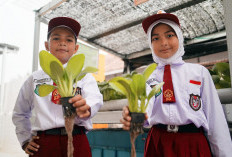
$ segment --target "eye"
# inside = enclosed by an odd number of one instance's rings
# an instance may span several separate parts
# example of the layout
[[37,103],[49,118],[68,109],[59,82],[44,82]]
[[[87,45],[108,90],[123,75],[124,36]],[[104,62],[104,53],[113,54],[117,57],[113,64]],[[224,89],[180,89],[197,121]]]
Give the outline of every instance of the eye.
[[67,39],[66,38],[67,42],[71,42],[75,41],[71,38]]
[[153,40],[151,41],[156,41],[160,38],[157,37],[155,37],[151,39]]
[[59,38],[58,37],[54,37],[54,38],[51,39],[53,40],[59,40]]
[[175,34],[168,34],[167,37],[169,38],[175,36]]

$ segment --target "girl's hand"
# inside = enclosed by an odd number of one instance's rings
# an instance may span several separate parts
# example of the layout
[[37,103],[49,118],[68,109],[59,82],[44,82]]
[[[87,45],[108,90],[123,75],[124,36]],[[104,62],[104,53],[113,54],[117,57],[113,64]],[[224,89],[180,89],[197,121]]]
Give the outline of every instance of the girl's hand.
[[33,136],[31,141],[25,144],[24,144],[23,148],[26,154],[28,154],[32,156],[34,155],[34,152],[37,152],[40,146],[33,141],[39,139],[39,136]]
[[[126,130],[130,131],[128,130],[130,130],[131,120],[131,116],[129,114],[129,110],[128,106],[124,106],[123,109],[122,115],[123,117],[124,118],[120,119],[120,121],[123,125],[123,129]],[[147,113],[145,113],[145,120],[149,119],[148,118]]]
[[124,106],[123,109],[122,115],[123,117],[124,118],[120,119],[120,121],[123,125],[123,129],[126,130],[130,130],[131,118],[131,116],[129,114],[129,110],[128,106]]
[[73,97],[74,98],[69,99],[69,103],[73,103],[73,107],[77,108],[76,109],[76,114],[81,118],[87,118],[91,115],[90,111],[90,107],[87,103],[86,105],[86,100],[84,98],[83,99],[81,95],[77,95]]

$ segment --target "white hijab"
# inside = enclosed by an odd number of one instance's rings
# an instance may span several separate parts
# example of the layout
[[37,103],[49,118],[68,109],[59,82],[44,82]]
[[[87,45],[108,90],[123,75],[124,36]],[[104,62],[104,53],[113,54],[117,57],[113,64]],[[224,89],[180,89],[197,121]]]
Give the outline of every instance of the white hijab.
[[[147,33],[149,45],[152,52],[152,54],[154,62],[158,63],[160,65],[158,66],[163,66],[167,64],[182,64],[185,62],[182,60],[182,56],[183,56],[185,52],[184,49],[183,36],[182,32],[180,28],[175,22],[166,19],[156,20],[153,24],[152,23],[148,29]],[[179,47],[176,53],[171,57],[167,59],[164,59],[157,56],[156,55],[154,52],[151,42],[151,35],[153,27],[160,23],[163,23],[168,25],[173,28],[178,38],[179,42]]]

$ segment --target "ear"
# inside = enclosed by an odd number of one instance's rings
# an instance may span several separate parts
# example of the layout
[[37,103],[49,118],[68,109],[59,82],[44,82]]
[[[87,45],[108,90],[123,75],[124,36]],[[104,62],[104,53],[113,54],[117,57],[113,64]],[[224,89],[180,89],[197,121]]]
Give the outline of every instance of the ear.
[[77,44],[76,43],[75,48],[74,55],[76,53],[79,48],[79,45]]
[[45,47],[48,52],[49,50],[49,44],[46,40],[45,45]]

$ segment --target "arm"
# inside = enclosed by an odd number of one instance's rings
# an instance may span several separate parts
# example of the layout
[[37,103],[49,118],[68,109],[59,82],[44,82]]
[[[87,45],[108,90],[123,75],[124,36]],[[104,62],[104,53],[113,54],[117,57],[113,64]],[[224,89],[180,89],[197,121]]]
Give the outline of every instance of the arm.
[[202,74],[203,76],[203,81],[201,92],[201,96],[203,105],[203,109],[205,113],[208,123],[209,131],[208,129],[207,134],[211,150],[214,156],[230,156],[232,153],[232,144],[227,123],[225,117],[217,92],[211,77],[207,69],[203,68]]
[[94,78],[91,74],[88,74],[81,80],[83,84],[82,89],[82,96],[78,95],[75,96],[75,97],[70,100],[70,103],[73,103],[73,106],[76,107],[76,111],[77,115],[81,118],[92,118],[97,112],[103,104],[103,98],[101,93],[100,92],[95,79]]
[[33,93],[32,75],[25,82],[20,90],[13,112],[12,120],[14,124],[16,127],[16,134],[21,146],[22,146],[26,143],[31,139],[31,125],[30,121],[32,105]]

